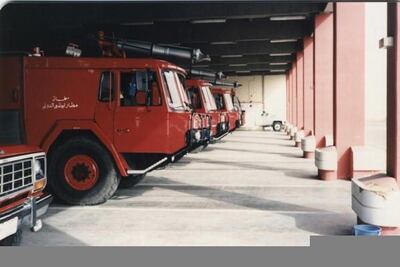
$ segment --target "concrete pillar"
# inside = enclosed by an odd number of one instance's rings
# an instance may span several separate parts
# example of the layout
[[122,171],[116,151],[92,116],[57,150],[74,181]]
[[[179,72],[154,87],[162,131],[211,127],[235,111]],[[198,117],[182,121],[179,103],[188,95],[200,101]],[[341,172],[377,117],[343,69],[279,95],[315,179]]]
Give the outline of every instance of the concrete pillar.
[[333,13],[325,13],[316,16],[315,19],[314,44],[314,122],[314,132],[316,139],[316,147],[324,147],[324,135],[333,135]]
[[395,178],[400,185],[400,3],[388,3],[388,35],[394,38],[394,46],[387,49],[387,127],[387,174]]
[[292,109],[293,123],[297,128],[298,126],[297,107],[297,71],[296,62],[295,60],[292,64]]
[[312,134],[314,127],[314,87],[313,83],[314,65],[313,55],[314,51],[314,43],[312,37],[306,37],[304,40],[304,57],[303,61],[304,65],[303,75],[304,73],[303,80],[304,84],[303,88],[304,92],[304,130],[306,135]]
[[289,94],[289,85],[290,87],[289,81],[290,77],[289,79],[289,70],[286,75],[286,121],[289,122],[290,122],[290,115],[289,104],[290,106],[289,97],[290,97]]
[[365,3],[336,3],[334,9],[334,43],[335,47],[334,87],[335,96],[334,105],[334,137],[338,158],[338,166],[337,173],[338,179],[350,179],[352,175],[351,156],[351,146],[360,146],[364,145],[365,127],[365,51]]
[[297,98],[297,126],[299,130],[303,129],[304,127],[304,100],[303,79],[303,69],[304,65],[303,60],[303,51],[298,51],[296,57],[296,66],[297,74],[296,72],[297,82],[297,92],[296,90]]

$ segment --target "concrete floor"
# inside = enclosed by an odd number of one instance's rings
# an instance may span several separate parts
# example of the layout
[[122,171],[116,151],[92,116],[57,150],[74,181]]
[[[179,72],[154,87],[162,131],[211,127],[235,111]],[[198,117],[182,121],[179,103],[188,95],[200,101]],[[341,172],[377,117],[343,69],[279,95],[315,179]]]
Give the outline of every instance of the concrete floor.
[[204,151],[186,156],[178,163],[169,166],[165,169],[151,172],[141,184],[131,190],[119,190],[114,198],[103,205],[94,207],[64,207],[53,204],[44,220],[44,226],[42,231],[38,233],[25,232],[23,245],[58,246],[67,245],[176,246],[196,245],[239,246],[308,246],[310,235],[344,235],[349,234],[356,218],[351,209],[350,183],[346,181],[323,182],[315,179],[317,172],[312,160],[301,159],[301,150],[295,147],[284,133],[237,131],[225,138],[219,143],[211,145]]

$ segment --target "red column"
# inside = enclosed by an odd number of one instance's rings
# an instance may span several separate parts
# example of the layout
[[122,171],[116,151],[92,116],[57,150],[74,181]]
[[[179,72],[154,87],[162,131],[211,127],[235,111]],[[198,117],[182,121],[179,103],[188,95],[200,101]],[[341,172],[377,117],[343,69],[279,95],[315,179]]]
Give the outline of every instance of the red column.
[[303,61],[304,65],[303,75],[304,73],[303,80],[304,84],[303,88],[304,92],[304,126],[305,134],[307,135],[313,132],[314,126],[314,93],[313,77],[314,67],[313,57],[314,49],[314,43],[312,37],[305,37],[304,40],[304,57]]
[[293,124],[298,127],[297,107],[297,71],[296,62],[295,60],[292,64],[292,108]]
[[303,86],[303,51],[298,51],[300,52],[297,52],[296,64],[297,72],[296,77],[297,75],[297,126],[299,130],[304,128],[304,103],[303,99],[304,95]]
[[388,175],[397,179],[398,183],[400,183],[400,3],[388,3],[388,36],[394,37],[394,45],[395,46],[388,48],[387,55],[388,60],[387,63],[387,171]]
[[315,19],[314,44],[314,110],[314,135],[315,133],[317,147],[321,147],[324,146],[324,142],[323,137],[326,135],[333,135],[333,14],[329,13],[325,13],[316,16]]
[[289,116],[289,103],[288,99],[289,95],[289,71],[286,75],[286,121],[288,122],[290,121]]
[[288,80],[289,88],[288,93],[289,91],[288,98],[288,108],[289,116],[288,114],[289,122],[292,123],[293,123],[292,110],[292,71],[290,68],[289,73]]
[[351,155],[350,147],[354,145],[364,145],[365,125],[365,51],[365,3],[335,3],[334,32],[335,55],[334,88],[335,95],[334,116],[334,139],[338,154],[338,167],[337,174],[339,179],[348,179],[352,176]]

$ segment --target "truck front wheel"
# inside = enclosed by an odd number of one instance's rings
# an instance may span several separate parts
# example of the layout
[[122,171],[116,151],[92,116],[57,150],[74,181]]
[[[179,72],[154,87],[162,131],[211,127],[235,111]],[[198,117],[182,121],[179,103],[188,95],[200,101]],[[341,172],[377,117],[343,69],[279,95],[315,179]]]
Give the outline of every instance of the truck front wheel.
[[115,168],[113,160],[107,151],[97,142],[89,138],[81,137],[78,137],[68,140],[57,146],[51,155],[49,167],[49,185],[55,194],[56,198],[67,204],[80,205],[96,205],[106,202],[115,192],[119,186],[120,177]]

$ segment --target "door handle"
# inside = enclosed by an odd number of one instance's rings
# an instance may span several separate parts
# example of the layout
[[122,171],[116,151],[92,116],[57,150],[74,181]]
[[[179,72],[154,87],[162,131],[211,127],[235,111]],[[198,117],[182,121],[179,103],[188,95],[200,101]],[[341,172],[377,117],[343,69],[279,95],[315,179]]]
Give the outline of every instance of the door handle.
[[117,133],[121,134],[124,133],[129,133],[130,131],[130,129],[128,128],[118,128],[116,129]]

